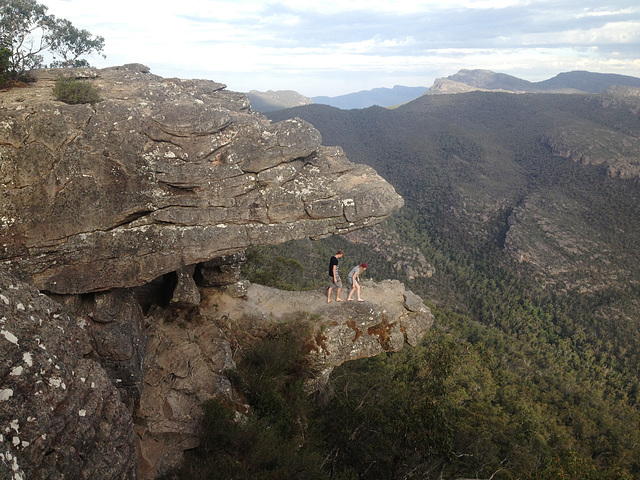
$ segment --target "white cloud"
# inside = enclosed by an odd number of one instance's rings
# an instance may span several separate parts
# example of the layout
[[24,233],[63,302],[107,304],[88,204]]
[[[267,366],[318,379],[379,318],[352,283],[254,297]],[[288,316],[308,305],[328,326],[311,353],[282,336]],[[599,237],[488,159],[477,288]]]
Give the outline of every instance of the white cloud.
[[306,95],[336,95],[369,88],[399,84],[430,86],[435,77],[451,75],[462,68],[482,68],[522,76],[530,81],[549,78],[561,72],[580,69],[640,76],[640,8],[635,0],[618,0],[614,3],[601,0],[574,0],[559,2],[552,0],[410,0],[399,2],[362,0],[331,0],[323,2],[301,2],[297,0],[187,0],[176,2],[113,0],[107,4],[82,0],[42,0],[52,14],[70,20],[75,25],[105,37],[107,59],[91,58],[90,62],[101,67],[133,62],[146,63],[154,73],[165,76],[209,78],[226,84],[233,90],[295,89]]

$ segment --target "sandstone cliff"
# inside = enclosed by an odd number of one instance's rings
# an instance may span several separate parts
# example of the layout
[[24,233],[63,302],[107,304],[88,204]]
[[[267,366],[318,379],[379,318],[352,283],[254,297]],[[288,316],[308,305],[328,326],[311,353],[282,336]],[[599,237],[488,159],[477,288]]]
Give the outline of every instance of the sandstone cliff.
[[[33,72],[38,81],[25,88],[3,92],[0,113],[0,194],[3,202],[0,223],[0,258],[5,267],[41,290],[62,294],[79,293],[140,285],[181,267],[239,251],[253,244],[279,243],[290,239],[342,233],[378,222],[402,205],[402,198],[368,166],[351,164],[339,148],[322,147],[320,134],[309,124],[299,119],[272,124],[258,112],[252,112],[246,96],[225,90],[223,85],[209,81],[166,79],[153,75],[141,64],[106,69],[81,71],[47,70]],[[53,100],[52,86],[61,75],[85,76],[100,89],[103,100],[95,105],[69,105]]]
[[[247,98],[212,81],[165,79],[151,74],[142,64],[104,69],[44,70],[34,72],[36,83],[0,93],[0,474],[0,478],[96,478],[109,479],[152,478],[180,460],[183,451],[197,445],[201,402],[217,396],[240,410],[245,409],[224,373],[233,368],[236,339],[228,326],[246,323],[256,333],[273,321],[303,320],[310,328],[311,355],[321,372],[308,388],[321,388],[333,367],[347,361],[417,343],[434,321],[422,301],[397,282],[366,283],[366,301],[327,305],[323,292],[289,293],[249,284],[238,277],[245,247],[345,233],[379,223],[404,203],[391,186],[369,167],[351,163],[339,148],[322,147],[320,135],[311,125],[299,119],[273,124],[250,108]],[[95,105],[67,105],[52,98],[52,86],[60,75],[83,78],[99,87],[103,100]]]

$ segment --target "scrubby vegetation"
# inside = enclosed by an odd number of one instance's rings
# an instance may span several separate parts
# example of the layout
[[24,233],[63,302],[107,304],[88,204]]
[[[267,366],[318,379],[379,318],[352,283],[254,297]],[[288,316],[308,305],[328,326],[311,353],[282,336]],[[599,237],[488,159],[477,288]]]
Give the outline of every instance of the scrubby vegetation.
[[64,77],[57,80],[54,86],[53,93],[56,100],[69,104],[94,104],[100,101],[100,91],[94,84],[87,80],[82,80],[66,77]]
[[73,78],[64,77],[57,80],[53,88],[53,95],[56,100],[73,105],[77,105],[83,103],[89,103],[92,105],[100,101],[100,90],[94,84],[87,80],[80,80]]
[[259,341],[245,346],[238,363],[238,371],[228,373],[236,389],[243,394],[252,408],[248,415],[237,414],[230,408],[213,399],[204,404],[201,446],[187,455],[184,464],[179,468],[165,475],[164,479],[250,480],[257,479],[297,479],[324,480],[330,478],[322,468],[322,452],[314,443],[314,436],[309,434],[310,429],[308,423],[313,405],[304,389],[304,380],[310,376],[309,366],[305,356],[305,330],[295,323],[276,325]]

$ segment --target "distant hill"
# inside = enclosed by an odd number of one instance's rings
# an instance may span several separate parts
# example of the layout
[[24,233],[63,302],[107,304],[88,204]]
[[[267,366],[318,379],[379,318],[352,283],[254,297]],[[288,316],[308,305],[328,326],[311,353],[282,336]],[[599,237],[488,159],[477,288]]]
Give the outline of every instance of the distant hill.
[[584,71],[574,71],[572,72],[562,73],[548,80],[542,81],[535,84],[539,87],[548,91],[566,88],[571,88],[588,93],[601,93],[613,86],[623,86],[640,88],[640,78],[629,76],[614,74],[609,74],[595,73]]
[[391,88],[377,88],[370,90],[366,90],[334,97],[325,96],[307,97],[297,92],[289,90],[283,90],[262,92],[254,90],[247,93],[253,109],[264,113],[307,105],[314,103],[333,106],[344,110],[365,108],[375,105],[386,107],[397,106],[417,98],[429,90],[425,87],[417,87],[395,86]]
[[[542,284],[595,291],[618,284],[621,289],[629,282],[640,282],[640,258],[632,243],[640,244],[640,208],[617,196],[626,189],[636,190],[640,176],[640,128],[637,119],[640,108],[640,89],[629,87],[612,87],[604,94],[541,94],[517,95],[495,92],[473,92],[456,95],[425,95],[394,110],[376,107],[348,111],[316,104],[268,115],[274,121],[296,116],[309,121],[320,131],[325,145],[341,145],[352,161],[369,164],[394,185],[407,201],[407,208],[416,207],[429,216],[431,227],[446,221],[446,232],[457,242],[483,240],[505,244],[504,254],[530,263]],[[593,219],[581,221],[582,212],[594,210],[603,221],[598,227]],[[562,85],[577,85],[575,80],[589,77],[568,75]],[[527,211],[533,212],[539,223],[523,221]],[[488,232],[507,232],[505,237],[487,238]],[[627,244],[621,252],[613,245],[621,239]],[[615,186],[616,180],[604,180],[607,176],[613,179],[635,179]],[[621,80],[620,76],[595,76],[591,78]],[[587,183],[579,185],[577,178],[590,175]],[[617,252],[612,256],[596,256],[602,251]],[[611,236],[617,230],[625,232],[623,237]],[[540,224],[546,224],[550,230],[538,231]],[[609,203],[609,194],[622,203]],[[540,235],[537,244],[526,241]],[[484,86],[498,86],[485,81]]]
[[261,92],[252,89],[247,95],[251,103],[253,109],[263,113],[273,111],[305,105],[314,103],[311,99],[295,91],[289,90],[284,90]]
[[334,97],[323,96],[311,97],[314,103],[328,105],[342,109],[357,109],[366,108],[375,105],[383,107],[390,107],[399,105],[415,99],[427,92],[429,88],[423,87],[417,87],[395,86],[392,88],[377,88],[370,90],[366,90]]
[[640,88],[640,78],[615,74],[606,74],[583,71],[577,71],[562,73],[550,79],[538,82],[531,82],[503,73],[497,73],[487,70],[468,70],[464,69],[449,77],[436,79],[429,93],[434,94],[443,94],[460,93],[477,90],[484,91],[499,91],[523,93],[601,93],[613,86],[624,86]]

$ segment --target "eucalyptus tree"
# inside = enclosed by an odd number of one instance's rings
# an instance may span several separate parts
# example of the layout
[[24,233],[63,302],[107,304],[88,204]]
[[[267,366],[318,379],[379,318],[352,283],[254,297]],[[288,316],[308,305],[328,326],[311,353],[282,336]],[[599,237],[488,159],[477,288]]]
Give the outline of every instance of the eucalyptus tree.
[[70,21],[48,14],[48,8],[34,0],[0,0],[0,78],[19,80],[27,78],[27,71],[45,66],[45,53],[52,58],[49,67],[72,67],[89,66],[88,60],[80,57],[94,53],[103,55],[104,37],[95,36],[86,30],[76,28]]

